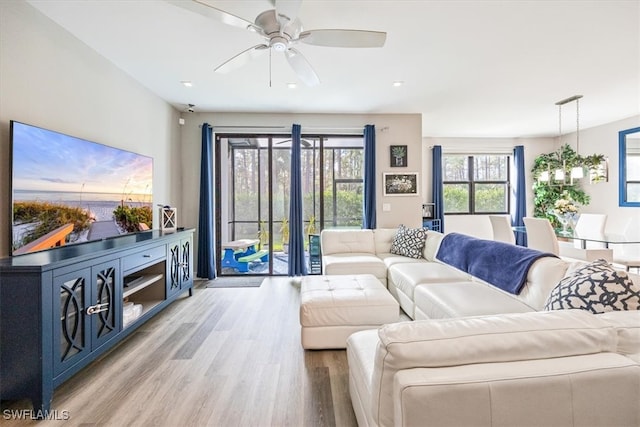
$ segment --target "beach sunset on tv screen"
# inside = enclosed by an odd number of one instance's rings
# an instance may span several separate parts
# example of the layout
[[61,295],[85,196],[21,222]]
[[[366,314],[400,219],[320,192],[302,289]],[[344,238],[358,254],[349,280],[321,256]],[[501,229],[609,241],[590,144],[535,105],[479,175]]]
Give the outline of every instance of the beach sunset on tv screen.
[[101,239],[152,228],[152,193],[153,159],[149,157],[13,121],[11,125],[12,144],[13,250],[14,255],[47,249],[55,246]]

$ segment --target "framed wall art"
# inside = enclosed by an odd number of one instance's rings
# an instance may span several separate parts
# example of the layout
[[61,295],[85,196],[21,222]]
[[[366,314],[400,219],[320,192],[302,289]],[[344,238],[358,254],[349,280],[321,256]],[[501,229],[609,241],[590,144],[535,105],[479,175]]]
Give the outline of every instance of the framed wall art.
[[384,196],[396,195],[403,196],[413,196],[418,195],[418,173],[404,173],[400,174],[396,173],[383,173],[383,182],[384,186],[383,191]]
[[407,145],[390,145],[390,167],[406,167],[408,164],[407,156],[408,152],[408,148]]

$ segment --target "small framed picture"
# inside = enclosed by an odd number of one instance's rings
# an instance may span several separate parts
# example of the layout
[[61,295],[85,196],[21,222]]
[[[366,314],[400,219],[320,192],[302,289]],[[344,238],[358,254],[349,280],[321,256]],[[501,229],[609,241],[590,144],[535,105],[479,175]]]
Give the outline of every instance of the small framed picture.
[[422,218],[425,219],[432,219],[434,214],[434,210],[435,204],[433,203],[425,203],[427,204],[422,204]]
[[418,195],[418,173],[406,173],[402,174],[392,173],[383,173],[383,180],[384,186],[383,190],[384,196],[396,195],[403,196],[413,196]]
[[407,158],[408,149],[407,145],[390,145],[390,167],[405,167],[408,165]]

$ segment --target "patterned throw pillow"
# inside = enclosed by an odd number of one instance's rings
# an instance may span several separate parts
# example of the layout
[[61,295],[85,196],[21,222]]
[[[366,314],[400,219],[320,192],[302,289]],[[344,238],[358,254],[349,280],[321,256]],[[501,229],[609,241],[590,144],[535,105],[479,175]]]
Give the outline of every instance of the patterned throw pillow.
[[640,310],[640,286],[634,284],[628,276],[626,272],[613,269],[604,259],[600,259],[576,270],[571,274],[562,279],[559,283],[551,292],[545,304],[544,310],[575,309],[584,309],[596,314],[612,311]]
[[414,229],[405,227],[404,225],[400,225],[392,243],[390,253],[418,259],[422,257],[422,251],[424,247],[427,234],[425,229],[421,228],[416,228]]

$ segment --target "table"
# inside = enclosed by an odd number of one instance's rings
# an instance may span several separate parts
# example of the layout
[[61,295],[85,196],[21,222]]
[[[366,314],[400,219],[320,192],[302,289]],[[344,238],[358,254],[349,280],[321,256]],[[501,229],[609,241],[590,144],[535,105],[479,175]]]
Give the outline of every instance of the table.
[[239,262],[239,258],[247,257],[257,253],[256,246],[260,242],[259,239],[240,239],[223,243],[221,245],[224,250],[224,254],[221,263],[222,268],[226,267],[235,268],[245,272],[246,262]]
[[[636,237],[619,234],[603,233],[597,233],[581,234],[571,230],[564,232],[560,229],[554,229],[555,233],[558,238],[562,238],[570,240],[577,240],[581,242],[581,248],[586,250],[586,242],[590,241],[594,242],[604,243],[606,248],[609,248],[609,244],[640,244],[640,238]],[[526,233],[526,227],[522,226],[515,226],[511,228],[516,232]]]

